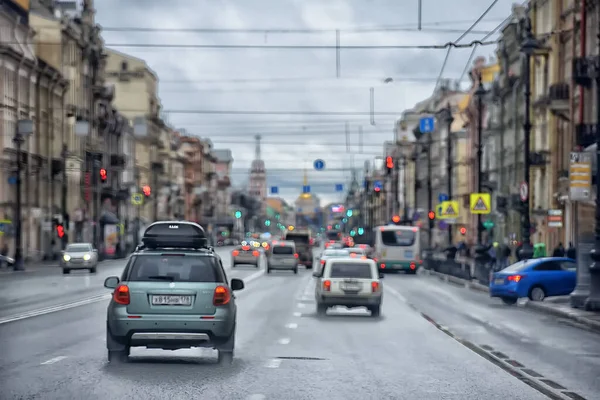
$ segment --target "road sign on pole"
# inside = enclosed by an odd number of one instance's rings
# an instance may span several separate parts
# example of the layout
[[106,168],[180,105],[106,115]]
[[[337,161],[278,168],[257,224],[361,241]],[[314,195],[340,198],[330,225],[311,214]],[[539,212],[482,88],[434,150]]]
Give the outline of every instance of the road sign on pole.
[[585,201],[590,199],[592,186],[592,152],[570,152],[569,179],[569,197],[571,201]]
[[272,186],[270,189],[271,194],[278,194],[278,187],[276,186]]
[[522,182],[520,185],[520,197],[521,201],[525,202],[528,198],[528,190],[529,190],[527,182]]
[[343,192],[344,188],[343,189],[343,184],[336,184],[335,187],[335,191],[338,192]]
[[434,128],[435,122],[433,117],[424,117],[420,119],[420,122],[419,129],[421,133],[428,133],[433,132]]
[[131,195],[131,204],[134,205],[142,205],[144,200],[142,193],[134,193],[132,194]]
[[304,185],[303,188],[303,193],[305,194],[310,193],[310,189],[311,189],[310,185]]
[[444,193],[440,193],[438,197],[438,201],[441,203],[447,201],[449,201],[449,199],[448,195]]
[[320,159],[316,159],[318,160],[315,160],[313,165],[315,170],[322,170],[325,168],[325,164],[324,160]]

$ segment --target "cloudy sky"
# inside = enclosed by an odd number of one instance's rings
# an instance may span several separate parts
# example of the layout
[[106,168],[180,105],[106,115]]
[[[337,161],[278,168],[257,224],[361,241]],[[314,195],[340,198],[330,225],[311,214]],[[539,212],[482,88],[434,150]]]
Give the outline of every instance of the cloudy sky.
[[[326,202],[340,200],[341,194],[335,192],[335,183],[348,184],[352,168],[363,169],[365,160],[372,161],[383,154],[383,142],[393,138],[393,122],[403,111],[432,94],[446,54],[445,49],[372,48],[380,46],[435,45],[457,40],[490,5],[492,1],[422,0],[422,31],[418,31],[418,0],[96,0],[97,20],[105,29],[103,35],[108,46],[144,59],[160,78],[160,97],[170,123],[192,134],[211,139],[216,148],[231,148],[235,159],[232,176],[235,186],[247,183],[249,165],[255,154],[254,135],[262,134],[262,158],[267,164],[269,186],[278,186],[280,194],[288,200],[294,200],[301,191],[303,172],[307,169],[312,192],[316,193]],[[490,12],[460,43],[466,43],[483,38],[509,15],[513,0],[498,0]],[[460,79],[472,49],[452,49],[443,73],[443,78]],[[314,171],[314,159],[322,159],[327,163],[325,171]],[[336,52],[336,29],[339,33],[341,47],[338,72]],[[476,49],[475,56],[492,54],[493,46]],[[370,115],[370,87],[374,94],[374,125]],[[263,49],[258,46],[305,46],[301,48]],[[346,49],[342,46],[362,46],[371,48]],[[305,48],[311,46],[329,46],[323,49]]]

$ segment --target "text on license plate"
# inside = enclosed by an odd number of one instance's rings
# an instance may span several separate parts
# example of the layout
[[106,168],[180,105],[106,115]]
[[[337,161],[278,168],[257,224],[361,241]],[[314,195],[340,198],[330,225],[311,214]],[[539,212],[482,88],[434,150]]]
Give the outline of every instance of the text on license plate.
[[358,284],[343,284],[342,287],[343,290],[352,291],[359,291],[360,289],[360,285]]
[[495,279],[494,283],[498,285],[500,285],[504,284],[504,280],[505,282],[504,278],[498,278],[496,279]]
[[151,300],[153,305],[181,305],[188,306],[192,304],[192,296],[168,295],[153,295]]

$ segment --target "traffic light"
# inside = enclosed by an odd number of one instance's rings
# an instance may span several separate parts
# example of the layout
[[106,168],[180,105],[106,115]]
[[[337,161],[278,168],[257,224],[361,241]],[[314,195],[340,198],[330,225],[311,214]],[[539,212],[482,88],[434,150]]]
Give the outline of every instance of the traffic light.
[[100,179],[102,183],[105,183],[107,179],[107,170],[105,168],[101,168],[99,172],[100,174]]
[[143,185],[142,191],[145,197],[150,197],[151,195],[151,187],[149,185],[145,185],[144,187]]
[[434,220],[435,218],[435,212],[433,211],[429,211],[428,216],[429,220]]
[[270,220],[266,220],[264,224],[265,224],[265,226],[269,227],[271,225],[271,221]]
[[400,220],[400,216],[396,215],[395,215],[392,217],[392,221],[397,224],[399,223],[401,219]]
[[386,165],[387,173],[389,176],[392,172],[394,167],[394,161],[392,156],[387,156],[386,159]]
[[364,229],[361,227],[358,228],[358,233],[359,235],[363,235],[364,233]]
[[241,210],[240,212],[239,210],[235,212],[235,217],[236,219],[240,219],[242,216]]
[[464,235],[462,236],[466,235],[467,231],[468,230],[464,227],[461,227],[459,231],[461,235]]
[[352,217],[353,213],[353,210],[349,209],[346,213],[347,217]]
[[61,224],[57,224],[56,229],[57,236],[62,239],[64,237],[65,233],[64,226]]

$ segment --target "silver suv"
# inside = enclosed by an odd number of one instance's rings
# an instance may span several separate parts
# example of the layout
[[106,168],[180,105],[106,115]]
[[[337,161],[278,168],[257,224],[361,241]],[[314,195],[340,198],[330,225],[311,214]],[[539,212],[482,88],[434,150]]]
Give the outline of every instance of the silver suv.
[[109,362],[127,360],[132,346],[171,350],[196,347],[217,348],[219,363],[231,363],[234,355],[237,310],[233,291],[244,289],[244,282],[238,278],[228,281],[220,257],[208,246],[204,229],[198,224],[178,221],[168,222],[153,223],[145,231],[142,244],[130,258],[121,277],[108,277],[103,285],[114,292],[107,310],[106,341]]

